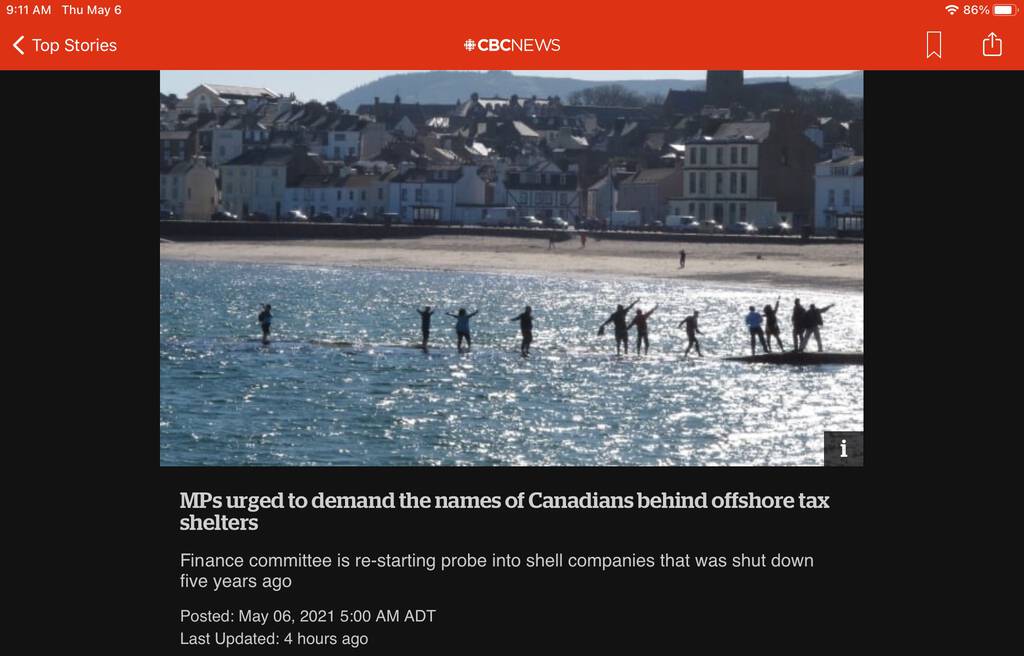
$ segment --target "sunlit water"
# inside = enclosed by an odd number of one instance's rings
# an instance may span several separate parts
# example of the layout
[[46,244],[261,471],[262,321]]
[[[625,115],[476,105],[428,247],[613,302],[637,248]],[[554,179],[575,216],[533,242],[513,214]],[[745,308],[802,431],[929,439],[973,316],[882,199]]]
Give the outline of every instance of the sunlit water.
[[[160,382],[160,452],[162,465],[821,465],[822,431],[863,429],[863,368],[858,366],[791,367],[727,362],[720,357],[750,353],[743,320],[748,305],[762,306],[783,294],[780,314],[785,345],[790,346],[789,310],[794,296],[819,305],[836,304],[825,316],[823,335],[826,350],[863,351],[863,297],[862,293],[757,288],[661,280],[582,280],[558,277],[261,265],[161,263]],[[661,303],[650,320],[651,350],[648,356],[616,357],[611,329],[601,338],[596,329],[618,303],[639,297],[644,310]],[[472,321],[473,352],[459,355],[454,346],[454,319],[435,314],[430,352],[408,348],[419,340],[420,321],[415,308],[426,303],[453,312],[460,307],[481,311]],[[682,358],[685,336],[676,324],[693,309],[699,309],[704,358]],[[535,309],[535,339],[531,359],[518,357],[518,323],[509,322],[528,303]],[[256,316],[263,302],[273,303],[273,343],[262,346]]]

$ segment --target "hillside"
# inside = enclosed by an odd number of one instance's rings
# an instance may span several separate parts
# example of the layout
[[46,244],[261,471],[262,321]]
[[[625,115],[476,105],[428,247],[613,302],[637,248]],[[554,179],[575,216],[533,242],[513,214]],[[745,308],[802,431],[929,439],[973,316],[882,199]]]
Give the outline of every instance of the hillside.
[[[472,72],[468,71],[434,71],[389,75],[340,95],[337,99],[339,106],[353,111],[358,105],[373,103],[375,96],[383,102],[391,102],[397,94],[404,102],[437,103],[450,103],[467,99],[475,92],[485,97],[518,95],[522,97],[536,96],[541,97],[558,96],[565,100],[573,91],[605,84],[619,84],[645,96],[653,94],[664,95],[671,89],[703,89],[705,80],[681,80],[675,79],[600,81],[515,75],[507,71]],[[797,88],[818,88],[835,89],[851,97],[863,97],[863,73],[859,71],[850,74],[790,79]],[[777,81],[783,78],[747,78],[748,83]]]

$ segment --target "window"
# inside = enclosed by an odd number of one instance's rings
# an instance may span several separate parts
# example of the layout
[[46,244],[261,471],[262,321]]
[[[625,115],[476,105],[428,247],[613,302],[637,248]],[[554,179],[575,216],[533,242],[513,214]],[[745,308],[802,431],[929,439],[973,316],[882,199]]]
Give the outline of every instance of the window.
[[734,165],[737,164],[737,147],[734,146],[730,148],[730,163]]
[[361,190],[360,198],[362,202],[366,200],[366,190]]
[[851,193],[848,189],[843,191],[843,207],[850,207],[851,197]]
[[737,194],[737,172],[730,172],[730,194]]
[[731,224],[736,222],[736,203],[730,203],[728,207],[729,223]]
[[833,190],[828,190],[828,196],[827,205],[830,206],[834,206],[835,204],[835,191]]
[[695,203],[691,202],[688,206],[688,213],[691,217],[695,215],[696,208],[695,207]]
[[723,193],[724,181],[724,175],[720,172],[715,174],[715,192],[717,196]]
[[400,195],[401,201],[403,201],[404,202],[408,200],[407,195],[407,189],[403,188],[404,189],[401,189]]
[[746,204],[740,204],[739,209],[739,219],[741,222],[747,220],[747,208]]
[[748,147],[742,147],[740,152],[741,158],[741,164],[748,164]]
[[696,174],[693,172],[689,172],[689,193],[694,194],[696,193]]
[[707,162],[707,148],[702,148],[700,149],[701,159],[701,164],[706,164]]
[[713,206],[713,218],[717,221],[722,222],[724,215],[724,206],[720,203],[715,203]]
[[699,175],[699,192],[701,195],[706,194],[706,173],[702,171]]
[[[418,188],[420,189],[416,189],[414,194],[414,198],[416,202],[422,202],[423,198],[423,192],[422,188]],[[350,199],[351,201],[351,197],[350,195]]]
[[747,174],[743,173],[740,177],[740,189],[742,194],[747,194]]
[[716,164],[721,165],[724,163],[723,152],[723,148],[719,146],[716,150]]
[[700,203],[698,210],[698,218],[701,220],[705,219],[706,215],[706,203]]
[[[353,201],[354,199],[354,191],[350,190],[348,199],[349,201]],[[417,200],[419,200],[418,196],[417,195]]]

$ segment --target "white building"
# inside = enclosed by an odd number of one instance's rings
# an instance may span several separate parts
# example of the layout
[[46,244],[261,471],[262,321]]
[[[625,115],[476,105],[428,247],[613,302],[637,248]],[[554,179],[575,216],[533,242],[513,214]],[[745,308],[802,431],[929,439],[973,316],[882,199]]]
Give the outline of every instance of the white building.
[[312,217],[318,214],[328,214],[338,220],[357,214],[365,214],[372,217],[386,212],[388,200],[388,185],[384,176],[374,173],[359,173],[349,169],[342,178],[333,175],[323,176],[305,176],[292,182],[285,190],[285,210],[299,210]]
[[436,221],[447,223],[457,221],[459,214],[456,209],[458,205],[483,205],[486,201],[486,183],[479,175],[477,166],[441,166],[426,168],[404,168],[388,176],[388,212],[398,214],[403,222],[408,223],[419,221]]
[[815,208],[814,212],[815,232],[829,234],[836,230],[836,216],[863,216],[864,206],[864,156],[855,156],[853,150],[847,147],[840,147],[833,150],[833,158],[819,163],[815,166]]
[[201,84],[189,92],[184,100],[179,101],[178,110],[186,109],[197,115],[204,113],[219,113],[231,106],[237,106],[252,110],[266,102],[273,101],[279,98],[278,94],[266,88],[211,84]]
[[294,150],[286,148],[271,148],[262,150],[251,150],[221,166],[223,208],[244,218],[252,213],[261,212],[272,218],[281,217],[286,210],[283,205],[288,173],[288,167],[294,156]]
[[535,216],[539,218],[560,217],[573,224],[580,218],[581,195],[578,186],[578,174],[574,164],[565,170],[544,158],[524,167],[517,166],[510,168],[498,167],[494,198],[495,202],[507,206],[517,208],[519,216]]
[[741,222],[749,222],[759,226],[768,226],[779,216],[776,199],[759,197],[760,151],[771,130],[771,124],[767,121],[724,123],[713,135],[689,140],[686,144],[685,175],[683,195],[669,199],[668,214],[693,216],[700,220],[713,219],[725,225]]
[[161,207],[172,210],[177,215],[187,220],[208,220],[218,207],[220,196],[217,186],[217,171],[207,165],[206,157],[198,156],[187,162],[180,162],[160,172],[160,195]]

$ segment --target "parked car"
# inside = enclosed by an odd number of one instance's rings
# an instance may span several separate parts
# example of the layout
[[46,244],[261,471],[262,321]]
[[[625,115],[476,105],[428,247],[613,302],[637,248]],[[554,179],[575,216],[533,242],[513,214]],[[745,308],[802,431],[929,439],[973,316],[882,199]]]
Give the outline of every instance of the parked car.
[[745,234],[743,235],[758,234],[758,229],[754,225],[748,222],[738,222],[729,225],[725,230],[728,234]]
[[285,215],[285,220],[290,221],[298,221],[302,222],[310,220],[306,214],[299,210],[291,210]]
[[211,216],[211,221],[238,221],[240,217],[230,212],[221,210],[221,211],[214,212]]
[[649,231],[659,232],[665,230],[665,224],[660,220],[654,220],[645,226],[645,229]]
[[707,234],[721,234],[725,232],[723,226],[714,220],[707,219],[700,222],[699,232]]
[[350,214],[345,218],[345,222],[355,224],[370,224],[375,222],[366,212],[356,212],[351,214]]
[[698,219],[694,219],[689,221],[682,224],[678,229],[679,232],[688,233],[697,233],[701,232],[701,223]]
[[253,221],[272,221],[271,217],[267,214],[263,212],[254,212],[249,214],[248,220]]
[[176,214],[172,210],[168,209],[160,209],[160,220],[174,220],[178,218]]
[[326,212],[319,212],[312,217],[311,221],[321,223],[331,223],[334,221],[334,217],[330,214]]
[[792,234],[792,225],[785,221],[778,221],[763,229],[766,234],[781,235],[787,235]]
[[543,226],[561,230],[568,230],[570,227],[566,221],[560,217],[547,217],[542,222]]
[[601,231],[606,229],[606,223],[602,219],[592,218],[583,221],[581,224],[582,229],[593,231]]
[[544,223],[540,220],[533,216],[524,216],[519,221],[519,227],[528,228],[540,228],[544,227]]

